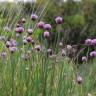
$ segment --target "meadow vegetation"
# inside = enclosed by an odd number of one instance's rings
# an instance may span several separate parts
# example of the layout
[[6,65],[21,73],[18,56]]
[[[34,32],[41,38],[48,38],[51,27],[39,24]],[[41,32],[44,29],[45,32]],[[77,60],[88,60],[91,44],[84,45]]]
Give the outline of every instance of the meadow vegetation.
[[68,2],[57,4],[56,2],[49,0],[48,1],[42,0],[41,2],[39,1],[36,3],[24,3],[20,2],[16,4],[14,3],[1,3],[0,6],[0,96],[96,96],[96,39],[96,29],[95,25],[96,19],[95,9],[96,1],[94,0],[84,0],[81,2],[75,2],[72,0],[68,0]]

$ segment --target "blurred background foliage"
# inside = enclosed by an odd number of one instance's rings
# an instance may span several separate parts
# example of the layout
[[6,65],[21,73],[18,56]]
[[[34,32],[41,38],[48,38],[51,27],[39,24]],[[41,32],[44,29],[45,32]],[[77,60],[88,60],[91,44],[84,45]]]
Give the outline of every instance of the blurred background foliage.
[[[17,4],[4,3],[3,5],[1,2],[0,7],[0,26],[4,25],[6,25],[1,22],[5,22],[5,24],[8,20],[9,23],[7,23],[13,25],[15,24],[17,19],[23,17],[29,18],[29,17],[32,12],[36,12],[40,17],[41,15],[40,20],[42,20],[51,24],[52,25],[51,36],[50,42],[55,42],[56,39],[59,31],[60,35],[60,39],[58,40],[62,41],[66,43],[74,44],[83,43],[86,38],[94,38],[96,35],[96,4],[96,0],[83,0],[79,2],[77,2],[73,0],[69,0],[66,2],[62,2],[62,0],[58,2],[58,0],[48,0],[50,1],[42,0],[36,0],[38,1],[34,4],[35,3],[24,3],[20,2]],[[63,21],[64,20],[62,25],[57,27],[57,25],[55,23],[54,18],[56,17],[59,16],[63,17]],[[41,33],[39,32],[38,32],[39,34]],[[12,16],[12,20],[11,18]],[[42,13],[44,14],[41,14]],[[6,18],[7,16],[7,19]]]

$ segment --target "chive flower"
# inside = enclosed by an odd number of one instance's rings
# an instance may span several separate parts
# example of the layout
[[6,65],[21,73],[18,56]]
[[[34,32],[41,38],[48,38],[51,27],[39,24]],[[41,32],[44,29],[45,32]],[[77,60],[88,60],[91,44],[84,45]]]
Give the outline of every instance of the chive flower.
[[37,27],[41,29],[45,28],[44,27],[44,24],[46,24],[42,21],[41,21],[37,23]]
[[47,38],[50,36],[50,33],[47,31],[45,31],[43,35],[46,39]]
[[62,17],[58,16],[60,17],[55,18],[55,22],[58,24],[61,24],[63,21]]
[[38,19],[38,16],[35,14],[31,14],[31,20],[35,21],[36,20]]
[[52,26],[49,24],[45,24],[44,27],[45,30],[51,30]]

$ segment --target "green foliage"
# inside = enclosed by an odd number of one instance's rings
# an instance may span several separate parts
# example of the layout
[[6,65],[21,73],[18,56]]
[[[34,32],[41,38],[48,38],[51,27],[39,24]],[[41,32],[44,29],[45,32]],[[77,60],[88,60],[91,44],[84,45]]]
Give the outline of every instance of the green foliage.
[[68,23],[66,24],[71,27],[72,25],[73,28],[77,28],[82,27],[85,25],[85,19],[83,15],[81,15],[75,14],[77,15],[67,16],[64,17],[65,21],[64,23]]
[[[75,63],[68,63],[69,59],[58,56],[50,58],[46,58],[46,56],[39,53],[35,52],[32,53],[30,59],[27,61],[20,59],[20,51],[17,52],[13,54],[9,54],[9,57],[7,57],[7,62],[4,62],[3,59],[4,59],[3,57],[0,61],[0,74],[1,74],[0,78],[2,78],[1,81],[2,82],[0,88],[1,86],[0,94],[1,96],[10,95],[14,96],[21,95],[32,95],[30,96],[38,95],[49,96],[47,95],[57,96],[61,96],[65,95],[70,96],[71,93],[71,96],[85,96],[89,93],[94,95],[95,94],[96,86],[94,86],[96,83],[96,78],[95,74],[96,72],[95,67],[96,69],[96,65],[95,63],[88,65],[90,64],[85,64],[81,66],[78,68],[73,64]],[[76,79],[77,75],[81,75],[83,79],[82,84],[79,85],[76,81]],[[95,59],[94,62],[96,62]]]

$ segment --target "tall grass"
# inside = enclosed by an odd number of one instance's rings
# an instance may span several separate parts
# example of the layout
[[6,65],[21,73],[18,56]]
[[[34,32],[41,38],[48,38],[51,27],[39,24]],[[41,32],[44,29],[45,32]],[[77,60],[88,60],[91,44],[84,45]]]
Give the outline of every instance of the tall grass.
[[[21,5],[18,7],[22,8],[18,11],[15,11],[19,14],[13,14],[14,12],[13,5],[7,10],[9,10],[6,19],[5,17],[3,24],[2,22],[3,27],[0,27],[1,32],[1,36],[5,36],[5,40],[4,41],[0,41],[1,48],[0,49],[1,53],[0,60],[0,96],[90,96],[88,95],[92,94],[92,96],[96,96],[96,66],[95,62],[96,62],[95,58],[91,64],[85,62],[85,63],[79,66],[79,69],[75,63],[67,57],[65,56],[63,57],[61,53],[58,53],[56,54],[53,49],[53,54],[50,56],[48,56],[47,49],[48,48],[46,39],[42,38],[44,43],[44,45],[42,42],[41,46],[43,50],[39,51],[36,50],[34,45],[33,45],[30,43],[26,45],[23,45],[23,36],[27,35],[26,30],[28,27],[32,27],[34,31],[34,34],[33,32],[32,36],[38,45],[38,34],[36,34],[36,32],[41,31],[37,29],[36,25],[40,18],[40,21],[44,15],[45,13],[46,15],[46,8],[49,4],[49,0],[45,5],[43,10],[42,11],[39,15],[39,19],[35,22],[34,23],[30,22],[30,18],[27,14],[27,16],[23,15],[25,14],[20,12],[23,10]],[[23,17],[27,18],[26,19],[26,23],[24,25],[25,31],[19,38],[14,35],[16,35],[14,31],[17,21]],[[11,39],[15,38],[17,45],[17,50],[13,53],[12,54],[8,48],[7,49],[5,44],[7,40],[10,36]],[[82,81],[80,85],[77,81],[77,77],[80,76],[82,77]],[[8,26],[8,29],[9,27],[11,31],[7,31],[2,28],[6,26]],[[2,56],[2,52],[6,52],[7,55]],[[5,13],[4,9],[2,15],[1,13],[1,18],[3,13],[4,16],[4,11]],[[57,50],[58,47],[56,48],[52,48]],[[33,14],[34,12],[34,6],[33,8]],[[61,51],[61,49],[58,49],[59,50]],[[38,6],[37,6],[38,8],[40,7]],[[34,37],[36,36],[37,38]],[[58,46],[58,42],[57,45]]]

